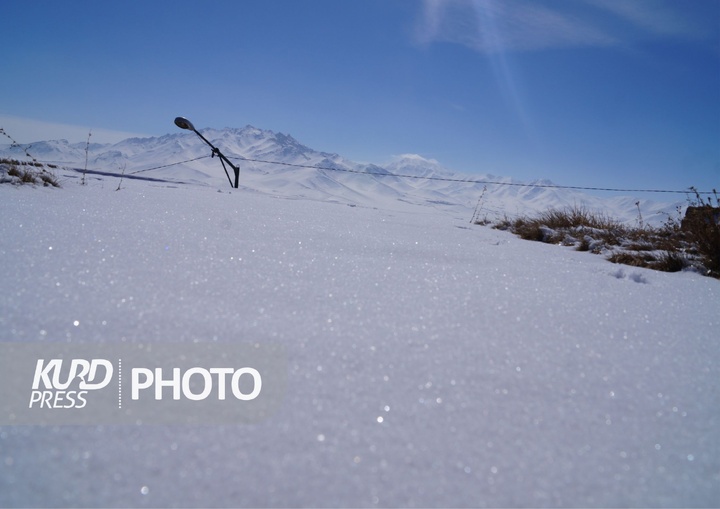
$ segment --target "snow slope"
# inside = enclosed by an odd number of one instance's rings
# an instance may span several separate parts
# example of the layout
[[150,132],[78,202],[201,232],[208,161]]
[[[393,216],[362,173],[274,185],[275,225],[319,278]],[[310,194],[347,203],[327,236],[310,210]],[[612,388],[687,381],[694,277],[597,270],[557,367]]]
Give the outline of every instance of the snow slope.
[[39,342],[47,341],[260,342],[283,345],[288,351],[288,394],[279,412],[259,424],[215,426],[0,426],[0,506],[113,506],[518,507],[715,506],[720,498],[720,367],[720,282],[692,273],[663,273],[611,264],[597,256],[551,245],[523,241],[507,233],[469,224],[466,211],[417,205],[376,194],[372,206],[270,195],[247,189],[125,180],[116,193],[117,179],[93,175],[87,187],[66,176],[64,190],[0,185],[0,289],[0,332],[4,341]]

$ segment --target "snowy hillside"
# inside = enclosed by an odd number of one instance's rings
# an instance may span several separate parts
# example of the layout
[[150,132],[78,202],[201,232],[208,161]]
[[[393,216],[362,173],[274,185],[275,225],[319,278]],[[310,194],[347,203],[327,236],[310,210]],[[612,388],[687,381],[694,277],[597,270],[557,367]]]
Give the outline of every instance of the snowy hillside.
[[[539,187],[554,184],[546,179],[525,183],[489,174],[458,174],[443,167],[438,161],[426,159],[414,154],[405,154],[382,166],[352,162],[339,155],[314,150],[305,146],[289,135],[248,126],[244,128],[202,129],[203,135],[229,157],[233,157],[241,170],[240,182],[243,188],[277,196],[308,198],[356,205],[377,206],[389,198],[411,203],[465,212],[469,220],[481,197],[479,217],[491,220],[576,205],[610,215],[622,221],[636,222],[639,202],[644,222],[658,224],[677,214],[676,207],[684,203],[660,203],[633,196],[598,197],[574,190]],[[192,132],[179,132],[160,137],[128,139],[113,145],[75,143],[71,144],[63,140],[35,142],[30,145],[29,152],[40,161],[85,169],[87,147],[87,169],[94,171],[131,174],[140,171],[139,176],[177,182],[221,186],[227,183],[219,159],[209,157],[210,148]],[[22,148],[5,146],[0,152],[0,157],[25,159]],[[461,182],[456,180],[490,181],[502,184],[484,184]],[[353,171],[318,170],[314,167]],[[387,174],[404,175],[400,179]],[[270,163],[287,163],[301,167]],[[191,160],[184,164],[172,164]]]
[[[720,281],[689,272],[671,274],[611,264],[600,257],[557,246],[523,241],[508,233],[468,224],[479,190],[467,184],[402,180],[257,164],[241,164],[243,189],[229,189],[216,159],[151,172],[168,182],[125,179],[119,192],[117,178],[93,173],[84,187],[74,171],[60,170],[64,189],[0,185],[0,289],[0,329],[3,341],[30,343],[71,342],[248,343],[281,345],[287,352],[287,394],[278,412],[252,425],[197,425],[0,426],[0,506],[149,507],[546,507],[709,507],[720,501],[720,342]],[[205,149],[194,136],[178,134],[93,148],[92,169],[138,168],[201,156]],[[359,167],[339,156],[311,151],[291,139],[248,128],[205,133],[230,153],[313,164]],[[33,147],[37,158],[84,162],[84,148],[60,144]],[[387,171],[441,174],[443,168],[410,156],[388,166]],[[544,189],[504,189],[516,203],[555,201]]]

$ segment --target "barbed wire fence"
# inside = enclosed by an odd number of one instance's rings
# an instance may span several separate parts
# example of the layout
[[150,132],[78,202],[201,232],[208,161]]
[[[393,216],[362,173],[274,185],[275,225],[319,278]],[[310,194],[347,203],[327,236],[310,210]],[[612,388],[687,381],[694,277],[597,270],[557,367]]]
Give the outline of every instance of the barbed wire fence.
[[10,148],[16,147],[20,148],[29,159],[34,163],[38,163],[37,159],[29,153],[29,149],[33,145],[22,145],[16,142],[10,135],[10,134],[5,131],[4,128],[0,127],[0,134],[8,138],[11,142]]
[[127,173],[128,175],[132,175],[161,169],[191,162],[211,157],[207,155],[206,156],[202,156],[190,159],[175,162],[153,167],[135,171]]
[[[710,191],[700,191],[690,186],[685,190],[662,189],[653,188],[649,189],[602,187],[519,182],[485,179],[462,178],[446,176],[432,175],[426,176],[387,172],[372,172],[367,170],[303,164],[246,157],[238,155],[231,155],[229,159],[253,163],[258,163],[324,171],[330,171],[371,176],[376,178],[383,177],[389,177],[405,179],[452,182],[474,184],[508,186],[535,188],[605,192],[644,193],[673,194],[683,194],[714,195],[718,193],[714,190]],[[192,158],[124,173],[129,176],[162,169],[192,162],[211,157],[211,154]],[[10,137],[4,129],[0,127],[0,133],[10,139],[12,143],[11,147],[18,147],[24,151],[26,156],[36,163],[49,163],[36,160],[27,150],[31,145],[26,148]],[[485,187],[477,204],[479,204],[487,188]],[[102,172],[107,175],[112,172]]]

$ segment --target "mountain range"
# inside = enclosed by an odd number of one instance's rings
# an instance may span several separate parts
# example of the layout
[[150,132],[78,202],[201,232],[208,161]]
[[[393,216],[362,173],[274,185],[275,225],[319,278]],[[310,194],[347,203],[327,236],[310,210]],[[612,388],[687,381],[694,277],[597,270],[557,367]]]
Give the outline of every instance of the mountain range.
[[[356,206],[386,207],[403,202],[451,210],[491,221],[507,216],[530,214],[553,208],[580,206],[627,222],[638,221],[640,211],[644,222],[658,224],[674,214],[681,203],[661,203],[632,196],[600,197],[571,189],[554,188],[550,180],[526,182],[490,174],[460,174],[443,167],[438,161],[411,154],[396,157],[387,164],[379,165],[353,162],[337,154],[314,150],[287,134],[247,126],[243,128],[201,129],[200,133],[240,167],[240,189],[286,197],[338,202]],[[115,144],[71,143],[65,140],[38,141],[21,147],[8,145],[0,146],[0,157],[25,159],[25,150],[40,162],[55,164],[64,168],[66,178],[78,177],[78,169],[185,184],[222,187],[228,185],[219,159],[212,158],[210,148],[192,132],[179,132],[158,137],[129,138]]]

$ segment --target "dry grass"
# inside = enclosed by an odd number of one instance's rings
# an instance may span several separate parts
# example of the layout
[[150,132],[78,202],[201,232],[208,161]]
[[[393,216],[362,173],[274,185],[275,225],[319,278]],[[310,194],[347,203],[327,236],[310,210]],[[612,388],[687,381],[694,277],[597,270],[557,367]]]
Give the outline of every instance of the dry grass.
[[[57,178],[50,170],[56,169],[57,165],[46,165],[37,161],[29,152],[27,148],[23,148],[24,153],[30,161],[22,161],[0,158],[0,183],[23,184],[40,184],[44,186],[61,187]],[[21,147],[4,128],[0,127],[0,134],[10,140],[13,146]]]
[[714,189],[714,201],[711,196],[704,201],[696,189],[691,188],[696,194],[690,205],[695,209],[692,215],[687,214],[680,226],[681,231],[687,235],[694,244],[708,269],[715,274],[715,277],[720,277],[720,198]]
[[[19,185],[24,184],[33,184],[56,187],[61,187],[59,182],[56,176],[45,168],[41,163],[22,163],[14,160],[0,159],[0,166],[5,170],[1,172],[6,174],[7,178],[0,179],[0,182],[10,183]],[[50,168],[57,168],[53,164]]]
[[580,251],[586,251],[603,255],[612,262],[670,272],[675,272],[691,268],[713,277],[720,278],[720,226],[715,219],[720,212],[716,195],[714,207],[711,200],[700,202],[700,207],[708,212],[693,216],[691,221],[683,221],[681,229],[679,221],[670,219],[661,227],[642,226],[630,227],[604,214],[592,212],[582,207],[549,210],[534,217],[506,218],[494,224],[494,228],[511,231],[524,239],[570,246]]

